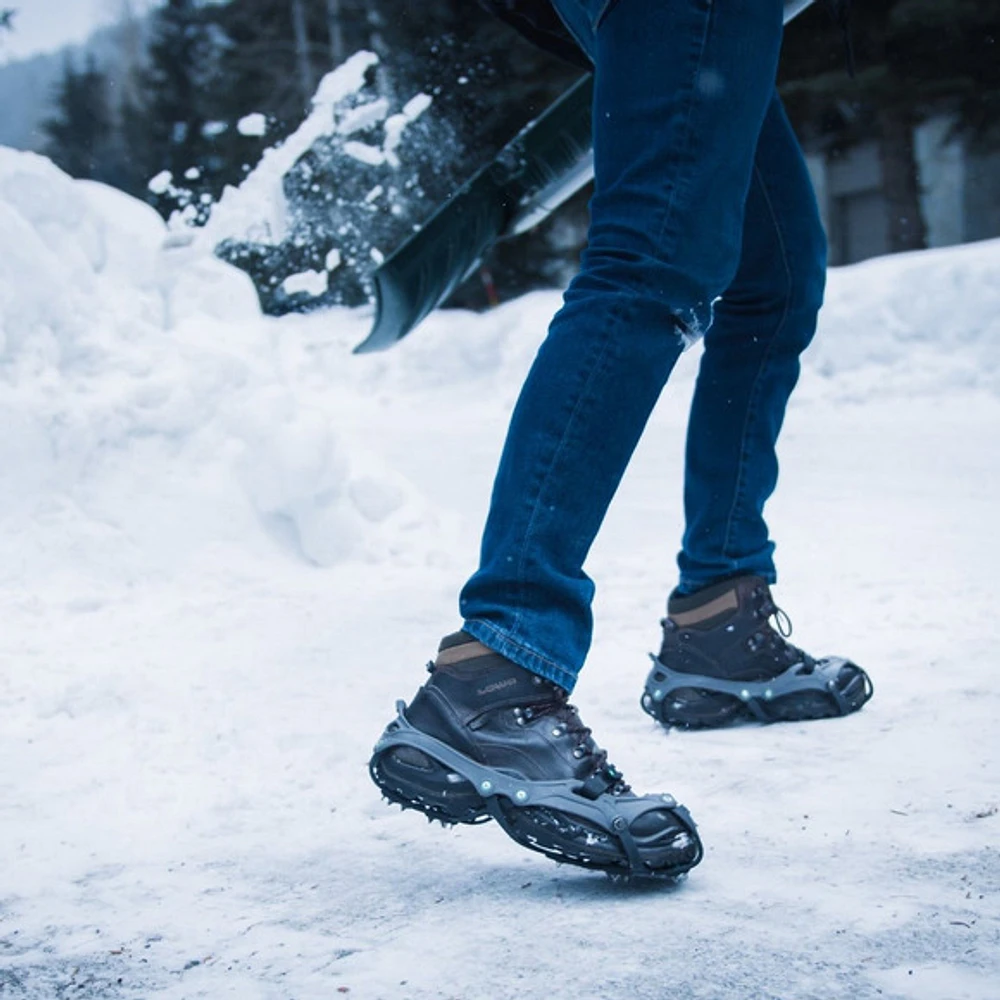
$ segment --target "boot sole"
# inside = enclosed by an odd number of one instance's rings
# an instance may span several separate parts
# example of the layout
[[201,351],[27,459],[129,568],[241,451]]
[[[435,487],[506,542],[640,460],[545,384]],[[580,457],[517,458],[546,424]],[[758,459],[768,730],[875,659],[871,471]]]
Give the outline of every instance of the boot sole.
[[654,667],[649,676],[641,702],[643,710],[663,725],[687,729],[716,728],[739,722],[803,722],[843,716],[857,711],[872,697],[873,689],[867,674],[855,664],[838,660],[822,661],[818,666],[821,671],[828,664],[826,681],[813,674],[799,674],[801,690],[788,690],[795,682],[795,671],[790,671],[780,679],[764,682],[729,682],[706,677],[687,675],[671,670],[654,658]]

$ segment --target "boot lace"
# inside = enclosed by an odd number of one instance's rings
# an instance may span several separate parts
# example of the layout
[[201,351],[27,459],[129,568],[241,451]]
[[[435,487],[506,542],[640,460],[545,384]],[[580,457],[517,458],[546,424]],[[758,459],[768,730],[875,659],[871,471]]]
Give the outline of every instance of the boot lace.
[[608,762],[608,752],[598,746],[592,736],[592,729],[583,724],[577,708],[562,697],[558,697],[553,700],[513,710],[520,725],[544,717],[556,723],[551,732],[557,736],[571,736],[576,742],[572,754],[575,759],[592,758],[590,772],[584,783],[584,791],[595,796],[604,792],[619,795],[628,793],[631,789],[616,766]]
[[787,613],[776,604],[770,594],[769,589],[761,587],[752,592],[756,602],[754,614],[759,619],[766,621],[768,627],[760,633],[755,633],[754,639],[760,638],[759,643],[752,647],[752,651],[756,651],[765,645],[776,658],[783,659],[790,663],[801,662],[806,666],[806,672],[811,672],[815,662],[808,654],[787,640],[792,635],[793,629],[791,620]]

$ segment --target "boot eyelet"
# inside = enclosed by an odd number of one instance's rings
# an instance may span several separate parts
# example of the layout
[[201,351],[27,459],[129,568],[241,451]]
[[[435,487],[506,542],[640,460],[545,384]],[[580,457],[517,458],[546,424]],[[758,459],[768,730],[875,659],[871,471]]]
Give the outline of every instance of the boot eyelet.
[[577,759],[582,759],[585,755],[585,751],[583,747],[577,746],[572,753],[573,757]]

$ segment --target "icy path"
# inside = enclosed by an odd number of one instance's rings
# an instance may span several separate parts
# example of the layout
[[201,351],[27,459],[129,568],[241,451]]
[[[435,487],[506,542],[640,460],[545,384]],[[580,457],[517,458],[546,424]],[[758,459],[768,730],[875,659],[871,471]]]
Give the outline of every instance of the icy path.
[[696,812],[708,850],[704,864],[677,888],[635,891],[525,853],[492,827],[445,832],[382,806],[365,773],[366,755],[398,696],[410,697],[439,633],[453,626],[453,590],[467,568],[503,427],[503,398],[484,404],[472,390],[385,396],[355,407],[357,425],[436,505],[457,507],[467,550],[435,567],[342,566],[322,571],[274,554],[220,552],[216,567],[112,588],[88,602],[71,582],[41,591],[3,589],[0,696],[0,995],[6,997],[255,998],[611,998],[995,1000],[1000,996],[1000,689],[996,681],[996,588],[999,400],[982,393],[845,403],[808,375],[785,436],[783,486],[772,510],[784,573],[778,597],[796,620],[796,640],[811,649],[848,652],[872,670],[877,698],[855,718],[815,724],[666,736],[636,707],[679,533],[678,473],[686,375],[682,372],[641,446],[592,561],[601,590],[595,651],[575,700],[635,786],[672,790]]

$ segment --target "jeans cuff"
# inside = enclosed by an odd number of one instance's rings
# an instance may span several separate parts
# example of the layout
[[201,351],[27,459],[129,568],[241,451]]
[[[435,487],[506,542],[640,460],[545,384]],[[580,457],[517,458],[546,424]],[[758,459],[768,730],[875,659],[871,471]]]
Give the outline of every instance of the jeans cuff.
[[491,623],[480,619],[466,619],[461,629],[491,649],[525,669],[563,688],[567,693],[571,693],[577,681],[577,675],[554,663],[544,655],[526,645],[522,641],[507,634]]
[[777,581],[777,575],[773,568],[767,568],[741,567],[740,569],[723,573],[712,573],[701,575],[682,574],[675,592],[681,596],[688,596],[713,585],[731,579],[744,576],[757,576],[763,578],[768,585],[774,586]]

